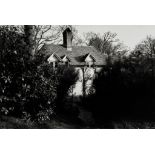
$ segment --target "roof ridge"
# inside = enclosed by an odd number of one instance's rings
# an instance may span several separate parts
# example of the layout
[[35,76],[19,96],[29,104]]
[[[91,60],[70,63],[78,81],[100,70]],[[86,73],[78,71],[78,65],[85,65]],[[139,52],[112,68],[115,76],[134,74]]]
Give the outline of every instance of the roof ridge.
[[83,59],[85,56],[90,54],[92,58],[93,57],[96,61],[96,65],[103,65],[105,64],[105,60],[106,56],[102,53],[97,50],[92,46],[73,46],[72,51],[67,51],[67,49],[66,48],[61,45],[63,44],[57,44],[49,43],[51,44],[46,44],[44,47],[46,48],[42,48],[41,52],[45,55],[45,59],[54,53],[60,58],[62,58],[62,56],[66,55],[70,60],[71,58],[72,63],[75,65],[79,65],[83,64]]

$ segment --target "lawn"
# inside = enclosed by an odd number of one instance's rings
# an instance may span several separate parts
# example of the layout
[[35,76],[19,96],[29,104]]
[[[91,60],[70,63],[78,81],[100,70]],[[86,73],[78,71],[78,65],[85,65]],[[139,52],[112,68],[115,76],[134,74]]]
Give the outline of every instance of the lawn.
[[90,128],[97,129],[136,129],[155,129],[155,122],[147,121],[131,121],[127,120],[115,121],[103,122],[103,125],[100,125],[100,127],[93,126],[89,126],[81,121],[69,118],[69,119],[64,116],[58,116],[54,117],[51,121],[42,122],[42,123],[26,122],[23,120],[17,118],[5,116],[2,116],[0,119],[0,129],[92,129]]

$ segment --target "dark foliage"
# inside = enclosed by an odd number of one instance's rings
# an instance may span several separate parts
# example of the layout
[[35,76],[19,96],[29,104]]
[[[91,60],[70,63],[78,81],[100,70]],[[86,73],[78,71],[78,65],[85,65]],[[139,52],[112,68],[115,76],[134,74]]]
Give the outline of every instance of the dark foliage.
[[[0,29],[1,47],[0,51],[1,55],[0,60],[0,85],[1,89],[0,94],[0,109],[2,114],[9,115],[17,117],[23,117],[27,119],[40,120],[45,119],[49,119],[49,115],[53,113],[54,101],[56,97],[56,85],[57,85],[56,81],[48,77],[45,73],[44,68],[48,69],[48,66],[41,65],[37,66],[34,61],[29,61],[29,55],[27,47],[24,41],[24,35],[18,32],[18,29],[15,27],[5,26]],[[49,70],[49,74],[52,74],[52,71]]]
[[154,68],[152,64],[155,60],[144,58],[144,57],[140,59],[138,58],[132,58],[128,59],[120,60],[114,63],[108,63],[103,69],[94,82],[94,86],[96,90],[96,93],[86,99],[87,103],[87,108],[92,111],[93,114],[97,123],[102,123],[111,120],[135,119],[133,120],[140,119],[153,119],[155,110],[154,99],[155,80],[154,73]]
[[69,116],[74,110],[74,106],[72,102],[70,101],[72,101],[71,97],[72,91],[72,87],[74,87],[74,85],[78,78],[78,72],[75,71],[74,67],[67,67],[63,65],[64,66],[59,67],[57,71],[57,74],[62,76],[57,77],[59,78],[59,85],[57,87],[57,96],[56,105],[57,103],[56,109],[58,113],[62,113],[66,111]]
[[60,67],[56,70],[49,64],[44,63],[40,64],[37,59],[30,59],[29,48],[26,46],[24,34],[21,34],[16,27],[12,26],[2,26],[0,29],[0,88],[1,86],[0,93],[0,109],[1,115],[8,115],[21,118],[28,120],[38,121],[47,120],[53,115],[56,105],[56,101],[60,95],[61,101],[62,101],[66,94],[69,88],[74,82],[74,73],[72,69]]

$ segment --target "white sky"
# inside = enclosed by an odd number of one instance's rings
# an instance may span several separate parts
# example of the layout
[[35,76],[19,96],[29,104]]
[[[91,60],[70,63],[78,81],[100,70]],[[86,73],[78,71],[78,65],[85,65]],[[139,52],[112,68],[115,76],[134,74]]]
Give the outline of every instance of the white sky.
[[83,33],[89,32],[91,31],[97,33],[103,34],[105,32],[110,31],[116,33],[117,33],[118,39],[131,49],[133,49],[135,45],[139,43],[141,41],[146,38],[147,35],[152,35],[150,36],[155,37],[155,25],[122,25],[109,25],[111,26],[105,25],[77,25],[75,26],[78,31],[78,34],[81,36],[83,36]]

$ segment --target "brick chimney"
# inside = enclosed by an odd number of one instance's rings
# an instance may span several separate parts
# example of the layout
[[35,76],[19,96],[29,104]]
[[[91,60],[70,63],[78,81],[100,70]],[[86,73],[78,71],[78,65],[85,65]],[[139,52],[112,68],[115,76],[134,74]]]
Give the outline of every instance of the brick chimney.
[[73,36],[72,32],[70,28],[66,28],[63,33],[63,46],[67,48],[68,51],[72,51],[72,44]]

